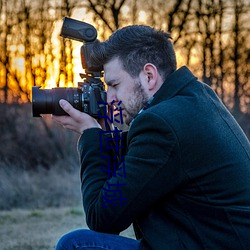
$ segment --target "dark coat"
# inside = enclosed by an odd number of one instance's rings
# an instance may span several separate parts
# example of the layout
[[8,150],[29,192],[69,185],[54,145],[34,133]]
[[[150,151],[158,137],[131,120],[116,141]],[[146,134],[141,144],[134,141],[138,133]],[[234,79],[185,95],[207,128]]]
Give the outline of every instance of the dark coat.
[[[167,78],[147,109],[139,114],[134,120],[124,141],[127,141],[126,156],[122,159],[119,172],[122,173],[122,166],[125,167],[126,176],[121,174],[108,180],[107,163],[112,163],[111,150],[107,148],[107,143],[110,138],[109,135],[96,128],[86,130],[79,141],[78,149],[80,154],[83,202],[88,225],[91,229],[102,232],[117,234],[126,229],[130,224],[134,223],[137,237],[142,239],[141,244],[141,249],[149,249],[162,250],[188,249],[192,250],[199,249],[250,249],[250,144],[240,127],[210,87],[198,81],[186,67],[182,67]],[[107,190],[114,190],[108,194],[113,196],[107,198]],[[107,199],[113,200],[113,204],[107,203]]]

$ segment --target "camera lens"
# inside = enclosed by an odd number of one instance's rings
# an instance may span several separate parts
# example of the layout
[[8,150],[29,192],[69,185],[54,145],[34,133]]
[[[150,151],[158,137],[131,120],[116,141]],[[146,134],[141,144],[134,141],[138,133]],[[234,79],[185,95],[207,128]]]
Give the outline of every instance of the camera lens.
[[66,115],[68,114],[60,107],[59,102],[60,99],[64,99],[68,101],[73,107],[79,110],[81,109],[81,97],[82,91],[78,88],[61,88],[43,89],[39,89],[40,87],[38,86],[34,86],[36,87],[32,87],[32,103],[33,117],[40,117],[40,114]]

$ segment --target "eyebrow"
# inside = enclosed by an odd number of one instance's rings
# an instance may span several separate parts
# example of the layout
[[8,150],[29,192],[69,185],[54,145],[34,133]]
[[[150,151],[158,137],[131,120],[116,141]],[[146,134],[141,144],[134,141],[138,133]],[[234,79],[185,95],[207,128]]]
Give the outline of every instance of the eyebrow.
[[110,81],[105,81],[106,85],[110,87],[112,87],[112,85],[116,82],[118,81],[116,80],[108,80]]

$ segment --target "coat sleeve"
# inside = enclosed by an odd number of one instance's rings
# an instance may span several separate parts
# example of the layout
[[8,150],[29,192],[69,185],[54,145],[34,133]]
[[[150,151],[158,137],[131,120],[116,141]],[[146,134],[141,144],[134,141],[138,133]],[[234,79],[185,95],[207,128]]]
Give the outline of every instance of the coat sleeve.
[[144,113],[138,116],[133,123],[128,134],[128,145],[127,152],[118,168],[119,169],[125,168],[125,175],[118,174],[120,170],[116,172],[116,177],[109,178],[108,173],[102,170],[107,164],[107,159],[111,157],[105,145],[105,138],[100,141],[100,135],[103,131],[95,128],[85,131],[79,141],[78,148],[81,164],[81,175],[83,204],[86,215],[86,220],[90,229],[101,232],[117,234],[124,230],[137,218],[146,213],[158,202],[164,197],[180,185],[185,179],[179,165],[180,159],[178,141],[174,133],[165,120],[158,115],[150,112]]

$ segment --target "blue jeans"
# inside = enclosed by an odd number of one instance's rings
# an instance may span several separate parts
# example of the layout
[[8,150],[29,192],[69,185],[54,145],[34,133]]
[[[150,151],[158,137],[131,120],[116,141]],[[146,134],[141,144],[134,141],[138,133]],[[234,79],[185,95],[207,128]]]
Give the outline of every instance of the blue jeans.
[[102,249],[102,250],[106,249],[113,250],[138,250],[140,241],[133,239],[117,235],[102,233],[86,229],[80,229],[71,232],[63,236],[59,241],[56,247],[56,250],[71,250],[75,249],[79,250],[83,249],[86,250]]

